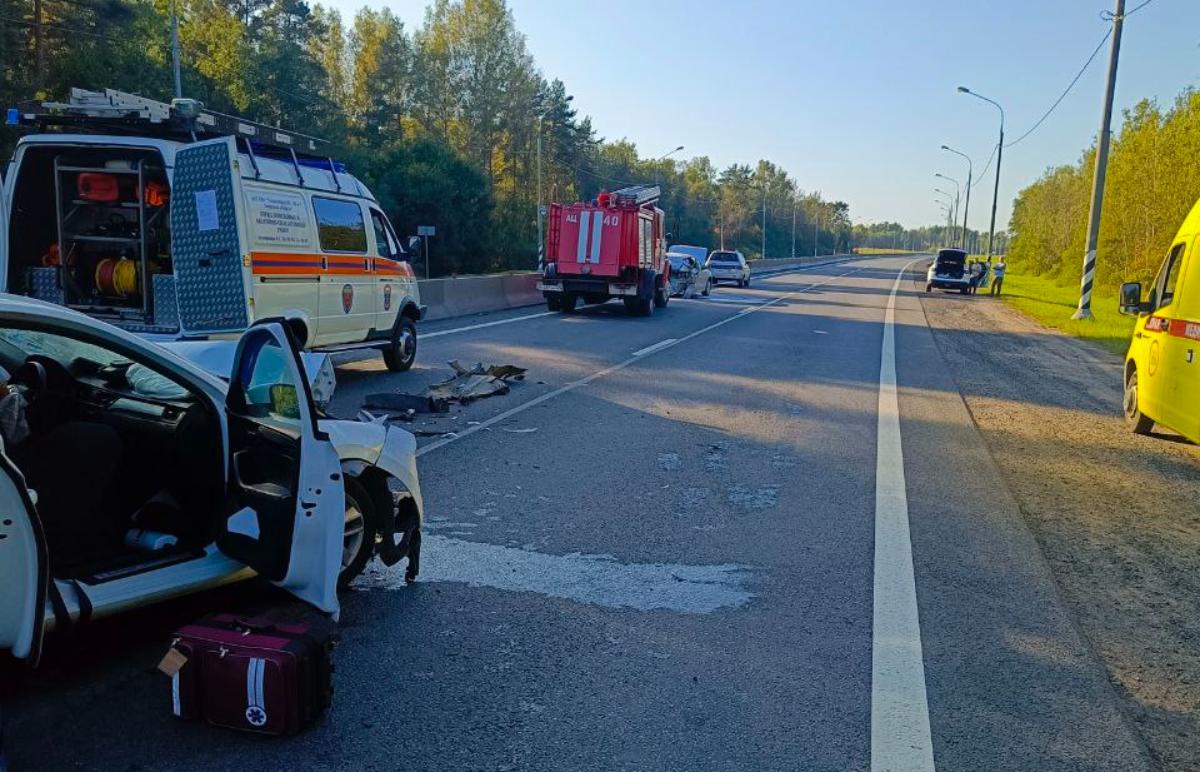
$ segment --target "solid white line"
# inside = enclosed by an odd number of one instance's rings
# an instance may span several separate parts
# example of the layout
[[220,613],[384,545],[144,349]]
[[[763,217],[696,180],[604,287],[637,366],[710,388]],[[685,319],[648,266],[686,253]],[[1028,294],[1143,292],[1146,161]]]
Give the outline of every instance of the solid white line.
[[[636,355],[575,381],[571,382],[458,432],[451,436],[441,438],[419,448],[416,453],[418,457],[444,446],[461,440],[540,404],[625,368],[637,362],[642,361],[642,357]],[[749,311],[758,311],[860,271],[861,267],[826,280],[821,282],[808,285],[801,289],[780,296],[766,303],[754,307]],[[657,349],[654,353],[659,353],[745,316],[745,312],[739,312],[702,328]]]
[[555,312],[547,311],[494,321],[466,326],[447,330],[443,330],[419,334],[421,339],[425,339],[458,333],[497,326],[516,322],[548,316],[557,314]]
[[933,771],[934,765],[910,533],[897,390],[895,347],[895,304],[900,282],[915,260],[907,264],[896,277],[887,304],[884,322],[879,384],[874,555],[871,708],[871,770],[879,772],[884,770]]
[[676,338],[669,338],[654,344],[633,352],[633,356],[636,357],[642,356],[656,351],[671,345],[676,342]]

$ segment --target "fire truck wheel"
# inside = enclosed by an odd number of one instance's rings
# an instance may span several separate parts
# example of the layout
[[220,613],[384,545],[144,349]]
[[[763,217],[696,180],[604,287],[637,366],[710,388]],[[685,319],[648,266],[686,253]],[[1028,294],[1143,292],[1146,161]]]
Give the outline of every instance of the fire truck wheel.
[[668,288],[662,287],[657,289],[654,296],[653,303],[656,308],[666,308],[668,305],[670,297]]
[[563,293],[560,302],[560,310],[566,314],[570,314],[575,313],[579,297],[573,293]]
[[396,325],[390,343],[383,351],[384,362],[389,371],[396,372],[401,372],[409,370],[415,361],[417,349],[417,332],[415,324],[409,317],[401,316]]
[[561,308],[561,298],[556,294],[548,294],[546,297],[547,310],[551,312],[558,312]]

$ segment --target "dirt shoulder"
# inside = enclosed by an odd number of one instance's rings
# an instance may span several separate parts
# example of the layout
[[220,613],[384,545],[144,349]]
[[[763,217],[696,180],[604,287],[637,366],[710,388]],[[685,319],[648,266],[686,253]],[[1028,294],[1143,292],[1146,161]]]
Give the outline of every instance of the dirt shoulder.
[[988,446],[1048,560],[1065,599],[1105,667],[1156,761],[1166,770],[1200,769],[1200,449],[1169,432],[1145,438],[1127,432],[1121,414],[1121,357],[1043,326],[983,294],[973,297],[934,293],[923,298],[925,313],[939,347]]

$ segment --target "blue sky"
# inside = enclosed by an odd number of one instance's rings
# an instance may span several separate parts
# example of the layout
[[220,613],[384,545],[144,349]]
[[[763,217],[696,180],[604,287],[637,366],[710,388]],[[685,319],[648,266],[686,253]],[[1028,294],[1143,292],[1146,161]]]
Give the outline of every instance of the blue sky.
[[[717,0],[608,0],[602,2],[509,0],[516,22],[544,76],[562,78],[581,112],[590,115],[601,136],[634,140],[643,156],[662,154],[682,143],[685,156],[708,155],[718,167],[768,158],[789,171],[804,189],[849,202],[854,221],[896,220],[913,226],[938,222],[934,172],[966,179],[966,162],[939,149],[944,142],[969,153],[980,171],[995,143],[999,116],[991,106],[954,91],[960,82],[1006,106],[1009,141],[1024,133],[1062,92],[1109,27],[1100,12],[1113,9],[1112,0],[816,0],[728,2]],[[1117,91],[1118,110],[1149,96],[1168,104],[1186,86],[1200,86],[1200,1],[1154,0],[1126,21]],[[1014,194],[1049,166],[1075,161],[1098,131],[1108,47],[1040,130],[1006,152],[1001,176],[998,227],[1007,222]],[[422,22],[426,0],[393,0],[369,4],[390,7],[412,30]],[[986,182],[973,189],[971,227],[986,228],[991,197],[991,171]],[[328,0],[324,3],[351,15],[362,0]],[[1131,10],[1143,0],[1127,0]]]

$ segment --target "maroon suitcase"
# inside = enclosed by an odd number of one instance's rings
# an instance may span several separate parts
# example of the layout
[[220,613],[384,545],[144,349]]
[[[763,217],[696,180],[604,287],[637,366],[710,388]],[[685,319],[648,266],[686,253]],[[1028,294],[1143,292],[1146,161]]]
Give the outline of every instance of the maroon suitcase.
[[332,650],[335,642],[332,626],[313,622],[284,622],[262,617],[242,617],[231,614],[213,614],[179,629],[161,667],[171,678],[171,702],[173,715],[185,720],[203,720],[218,726],[267,734],[293,734],[308,726],[329,706],[332,695]]

